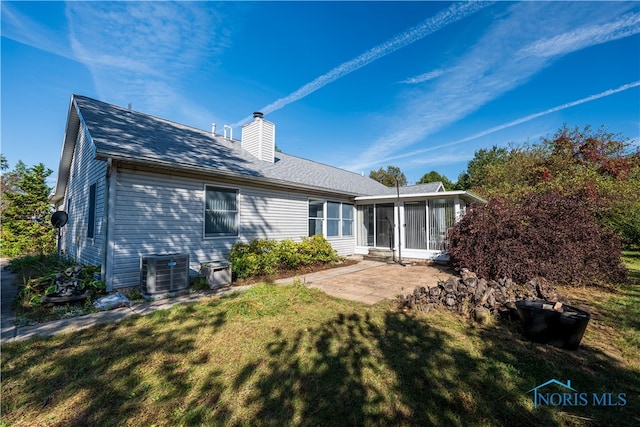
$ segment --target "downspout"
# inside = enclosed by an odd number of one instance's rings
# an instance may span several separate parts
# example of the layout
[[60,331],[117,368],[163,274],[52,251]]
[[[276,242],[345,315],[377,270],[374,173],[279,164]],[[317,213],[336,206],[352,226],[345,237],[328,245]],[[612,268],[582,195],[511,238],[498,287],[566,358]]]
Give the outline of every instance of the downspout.
[[400,203],[400,199],[399,184],[398,177],[396,177],[397,202],[397,206],[398,238],[397,242],[398,246],[398,258],[397,262],[404,267],[402,260],[401,251],[402,242],[401,237],[401,227],[402,219],[401,221]]

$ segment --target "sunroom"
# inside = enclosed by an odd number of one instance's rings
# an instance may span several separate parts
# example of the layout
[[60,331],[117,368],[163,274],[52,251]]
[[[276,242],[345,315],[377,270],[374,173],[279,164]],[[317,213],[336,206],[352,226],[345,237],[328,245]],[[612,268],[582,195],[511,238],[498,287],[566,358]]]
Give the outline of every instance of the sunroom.
[[391,250],[395,258],[412,259],[426,259],[447,260],[447,232],[464,213],[468,206],[473,203],[484,203],[484,200],[470,193],[462,191],[437,191],[426,193],[402,193],[393,195],[356,197],[356,242],[355,253],[366,255],[373,250]]

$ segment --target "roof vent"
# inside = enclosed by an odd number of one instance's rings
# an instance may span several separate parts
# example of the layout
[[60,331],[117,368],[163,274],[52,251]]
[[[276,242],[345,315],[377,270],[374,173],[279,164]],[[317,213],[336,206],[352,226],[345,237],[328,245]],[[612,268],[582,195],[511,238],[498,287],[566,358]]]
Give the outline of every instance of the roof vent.
[[[224,138],[233,139],[232,132],[233,131],[231,126],[227,125],[224,125],[223,128],[224,134]],[[227,130],[229,130],[229,137],[227,137]]]
[[261,112],[254,112],[253,114],[253,118],[263,118],[263,113]]

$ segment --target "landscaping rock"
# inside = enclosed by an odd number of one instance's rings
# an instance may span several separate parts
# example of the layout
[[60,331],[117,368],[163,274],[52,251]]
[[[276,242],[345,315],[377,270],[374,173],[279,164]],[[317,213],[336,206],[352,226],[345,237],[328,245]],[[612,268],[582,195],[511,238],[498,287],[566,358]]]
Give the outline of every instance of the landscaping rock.
[[465,268],[463,268],[460,273],[462,281],[466,286],[471,287],[475,287],[478,282],[478,278],[476,274],[472,272]]
[[543,299],[551,301],[558,301],[558,294],[554,287],[545,279],[537,277],[522,285],[517,284],[507,277],[496,280],[479,279],[474,273],[462,268],[459,278],[450,278],[445,281],[441,281],[435,286],[428,288],[421,286],[416,287],[410,295],[398,297],[399,308],[419,310],[427,312],[434,308],[441,307],[452,311],[456,311],[468,317],[472,317],[480,322],[484,322],[484,312],[491,314],[498,311],[503,314],[513,310],[515,301],[527,299]]

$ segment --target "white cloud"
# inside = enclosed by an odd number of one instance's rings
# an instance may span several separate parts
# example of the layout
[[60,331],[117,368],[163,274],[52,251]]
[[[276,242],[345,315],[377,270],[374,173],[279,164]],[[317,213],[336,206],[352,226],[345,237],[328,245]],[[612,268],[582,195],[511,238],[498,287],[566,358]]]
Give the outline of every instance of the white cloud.
[[16,10],[12,2],[2,2],[1,12],[2,14],[2,36],[23,44],[43,51],[49,53],[74,60],[74,56],[70,51],[67,46],[59,42],[63,35],[55,30],[43,26]]
[[429,72],[412,77],[399,82],[399,83],[412,84],[416,84],[435,79],[435,78],[439,77],[450,70],[444,69],[438,69]]
[[[625,91],[640,86],[640,81],[636,81],[621,86],[615,89],[611,89],[583,98],[556,106],[543,111],[522,117],[517,119],[476,133],[470,136],[454,141],[428,147],[423,149],[415,150],[398,155],[387,157],[368,165],[358,165],[364,168],[400,159],[411,159],[409,163],[413,166],[427,164],[434,164],[438,162],[432,161],[433,157],[427,158],[416,158],[416,156],[432,151],[434,151],[468,142],[496,132],[530,121],[549,114],[593,101]],[[461,153],[461,159],[466,155]],[[434,158],[439,160],[439,157]]]
[[[290,94],[258,109],[265,114],[281,109],[287,105],[305,97],[331,83],[363,67],[368,64],[419,40],[478,11],[490,4],[485,2],[464,2],[457,3],[432,17],[428,18],[419,24],[370,49],[356,57],[339,65],[328,72],[318,77]],[[230,126],[238,127],[250,121],[253,117],[249,116]]]
[[588,47],[608,42],[640,33],[640,13],[629,13],[611,22],[597,25],[587,26],[570,31],[548,39],[537,41],[521,50],[520,56],[532,56],[549,57],[566,54],[575,51]]
[[134,101],[145,109],[156,114],[176,113],[176,105],[184,106],[190,102],[180,95],[180,83],[186,74],[208,60],[214,59],[230,44],[222,17],[215,8],[198,3],[182,2],[68,2],[66,11],[69,27],[69,39],[74,58],[85,65],[90,71],[101,98],[114,102],[123,103]]
[[61,26],[57,29],[45,26],[23,14],[9,2],[2,2],[2,36],[18,42],[83,64],[90,72],[100,99],[125,105],[132,100],[137,107],[158,114],[182,114],[181,120],[191,119],[209,121],[212,115],[183,97],[180,93],[180,82],[188,72],[199,67],[204,61],[211,62],[230,46],[229,27],[220,11],[212,3],[182,2],[77,2],[73,1],[66,4],[67,27]]
[[404,165],[403,165],[405,169],[408,169],[420,166],[431,165],[443,165],[454,164],[471,160],[473,157],[473,153],[468,151],[467,152],[463,152],[444,154],[438,154],[437,156],[421,157],[412,159]]
[[[585,5],[578,3],[519,2],[510,7],[504,17],[495,21],[470,51],[456,62],[450,72],[442,76],[429,89],[417,88],[411,92],[411,97],[389,119],[386,133],[375,141],[362,155],[342,167],[351,170],[361,170],[368,167],[380,165],[389,159],[397,158],[398,151],[424,140],[430,135],[449,126],[509,91],[525,83],[533,76],[550,64],[552,59],[576,49],[590,46],[587,39],[580,37],[580,43],[564,43],[565,49],[557,48],[555,56],[525,55],[520,54],[528,47],[537,45],[542,46],[552,40],[561,40],[563,35],[579,33],[583,29],[592,36],[591,44],[599,44],[604,40],[611,41],[629,34],[621,28],[631,28],[627,25],[605,25],[601,21],[618,22],[620,13],[614,6],[602,3]],[[622,22],[634,22],[634,18],[627,16]],[[577,24],[587,21],[587,25],[576,29]],[[555,41],[554,46],[560,47],[561,43]]]

